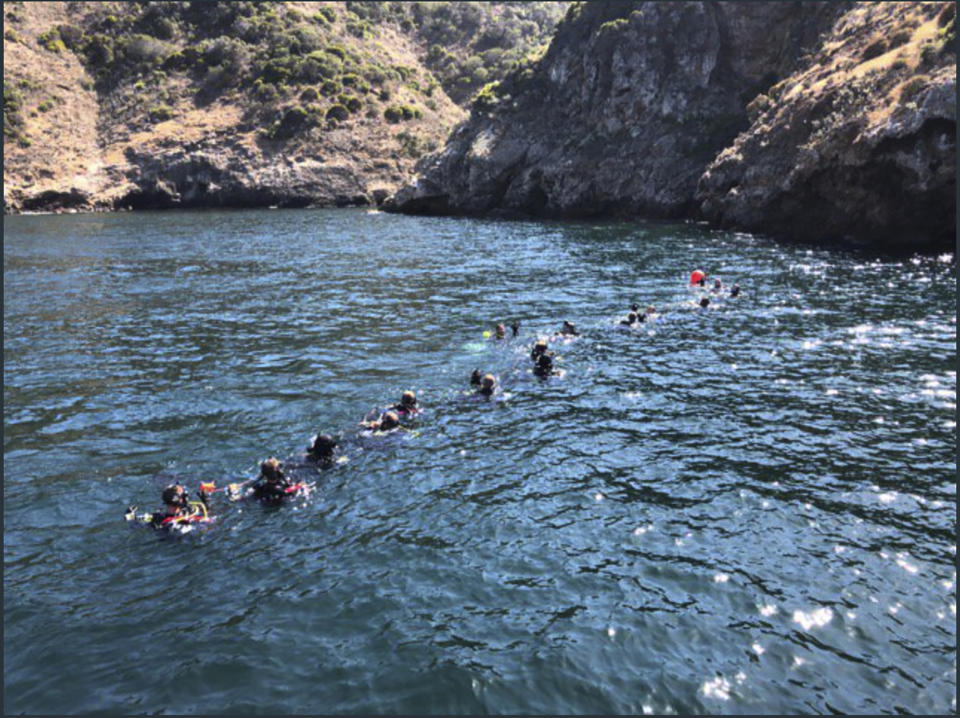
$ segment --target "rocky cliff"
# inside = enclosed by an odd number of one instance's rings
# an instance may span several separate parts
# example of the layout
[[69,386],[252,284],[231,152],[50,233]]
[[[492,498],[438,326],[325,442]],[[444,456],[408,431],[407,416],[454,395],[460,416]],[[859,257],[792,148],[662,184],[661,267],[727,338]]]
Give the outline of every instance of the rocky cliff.
[[624,216],[708,218],[723,225],[823,241],[865,237],[890,242],[942,242],[954,232],[954,204],[953,89],[956,56],[951,53],[952,3],[875,3],[593,2],[572,6],[545,56],[477,96],[469,121],[455,130],[442,151],[421,161],[417,180],[386,201],[389,209],[408,212],[464,214],[528,214],[553,217]]
[[752,125],[713,161],[700,179],[697,195],[702,215],[720,225],[821,242],[842,237],[876,245],[914,247],[955,245],[955,214],[956,54],[952,52],[954,12],[953,4],[923,3],[861,4],[841,18],[815,52],[791,76],[754,99],[748,107]]

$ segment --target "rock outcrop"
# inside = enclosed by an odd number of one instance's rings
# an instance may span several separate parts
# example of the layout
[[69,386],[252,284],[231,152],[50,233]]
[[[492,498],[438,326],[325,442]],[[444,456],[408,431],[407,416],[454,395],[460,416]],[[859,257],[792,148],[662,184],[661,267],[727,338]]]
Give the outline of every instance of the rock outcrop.
[[477,214],[496,210],[548,216],[637,215],[652,217],[687,217],[695,210],[694,193],[703,168],[748,125],[746,101],[792,72],[800,55],[831,23],[844,6],[824,3],[651,2],[591,2],[572,7],[542,60],[504,81],[493,91],[479,97],[469,122],[452,135],[444,151],[422,163],[417,183],[395,195],[389,206],[400,210]]
[[572,7],[544,58],[477,97],[470,120],[454,131],[443,150],[420,161],[417,180],[386,201],[387,209],[411,213],[532,215],[556,217],[619,216],[710,219],[720,225],[830,243],[847,239],[910,245],[953,243],[955,220],[954,99],[955,59],[946,43],[952,31],[952,3],[879,3],[591,2]]
[[818,51],[793,75],[751,102],[752,125],[708,167],[700,181],[697,194],[702,215],[720,225],[803,240],[828,241],[839,238],[883,246],[917,248],[954,245],[955,239],[955,182],[956,76],[955,57],[945,45],[954,10],[932,3],[888,3],[859,7],[841,19]]

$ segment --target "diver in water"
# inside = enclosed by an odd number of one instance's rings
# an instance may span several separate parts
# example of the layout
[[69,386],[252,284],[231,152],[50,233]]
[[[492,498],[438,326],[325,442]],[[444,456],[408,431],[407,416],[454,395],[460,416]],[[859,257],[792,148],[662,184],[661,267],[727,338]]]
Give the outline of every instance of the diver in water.
[[710,303],[710,301],[708,297],[702,297],[699,303],[699,306],[703,309],[707,309]]
[[484,375],[481,381],[481,385],[478,393],[484,396],[489,397],[493,395],[496,389],[497,381],[493,374],[487,373],[489,374]]
[[307,458],[320,464],[328,464],[333,462],[338,444],[336,440],[329,434],[319,433],[313,439],[312,444],[307,450]]
[[573,322],[568,321],[564,321],[561,329],[558,333],[559,335],[568,336],[579,336],[579,332],[577,331],[575,326]]
[[720,278],[715,278],[713,287],[712,291],[715,293],[719,293],[722,289],[722,283]]
[[734,298],[739,296],[740,292],[740,285],[735,283],[731,289],[730,296],[730,297]]
[[476,367],[471,374],[470,381],[471,386],[480,386],[482,379],[482,375],[481,371]]
[[400,428],[399,418],[396,412],[392,411],[387,411],[377,420],[365,424],[371,431],[388,432]]
[[281,463],[275,457],[271,457],[261,463],[261,475],[248,491],[248,495],[263,501],[278,501],[286,497],[288,488],[292,485],[283,472]]
[[511,326],[512,334],[513,337],[517,337],[519,332],[520,322],[515,322],[510,325]]
[[532,372],[541,379],[545,379],[551,376],[559,375],[560,371],[553,368],[553,354],[548,352],[541,355],[540,356],[537,361],[537,365]]
[[620,321],[619,324],[623,326],[628,326],[632,327],[638,322],[638,318],[636,313],[630,312],[626,319]]
[[539,357],[547,351],[547,341],[544,339],[539,339],[534,345],[531,352],[531,358],[533,361],[537,361]]
[[173,523],[178,519],[186,518],[189,514],[188,494],[181,485],[175,484],[165,488],[160,496],[164,506],[164,511],[153,513],[149,523],[155,528],[161,528]]
[[640,312],[640,308],[638,304],[634,303],[630,305],[630,311],[634,313],[639,314]]
[[504,324],[498,323],[495,329],[495,339],[505,339],[505,333],[506,329]]
[[136,506],[129,506],[125,517],[129,522],[134,520],[146,523],[157,529],[164,529],[173,527],[202,517],[206,519],[207,497],[202,484],[199,494],[200,502],[191,505],[189,501],[189,494],[180,484],[176,483],[165,488],[161,495],[161,500],[164,505],[163,509],[152,513],[136,514]]
[[389,411],[393,411],[400,416],[409,416],[418,413],[420,410],[415,393],[411,389],[403,392],[400,403],[390,407]]

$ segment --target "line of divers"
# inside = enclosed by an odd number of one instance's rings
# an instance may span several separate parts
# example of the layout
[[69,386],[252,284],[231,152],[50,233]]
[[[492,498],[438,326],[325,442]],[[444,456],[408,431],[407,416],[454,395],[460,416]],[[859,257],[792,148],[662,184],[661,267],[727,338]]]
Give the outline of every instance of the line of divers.
[[[163,489],[161,498],[164,508],[152,513],[137,514],[137,506],[130,506],[125,515],[126,520],[147,524],[157,529],[187,533],[196,525],[212,522],[215,517],[209,514],[210,495],[223,490],[231,501],[251,499],[270,504],[278,504],[308,495],[316,484],[289,477],[284,473],[284,465],[273,456],[261,462],[259,477],[217,488],[213,482],[201,482],[197,501],[191,500],[188,491],[178,482]],[[384,434],[405,429],[400,421],[417,415],[420,411],[415,392],[403,391],[400,402],[379,413],[377,409],[372,410],[359,425],[370,433]],[[572,321],[564,321],[562,328],[549,339],[539,338],[529,354],[534,364],[533,374],[542,379],[563,374],[553,366],[555,353],[548,350],[548,340],[570,340],[580,335]],[[347,458],[337,456],[338,442],[332,435],[322,433],[315,436],[302,459],[310,466],[318,470],[330,468]],[[497,390],[497,377],[474,368],[469,381],[477,395],[490,399]],[[627,317],[618,324],[634,329],[655,316],[655,308],[651,305],[643,312],[637,304],[632,304]],[[700,269],[691,274],[691,286],[706,287],[706,274]],[[496,326],[492,336],[497,340],[506,339],[506,326],[501,323]],[[740,285],[734,284],[728,296],[734,298],[740,295]],[[713,293],[722,292],[722,282],[718,277],[713,284]],[[711,302],[708,296],[699,299],[699,306],[705,310]],[[518,336],[520,323],[512,323],[512,337]]]

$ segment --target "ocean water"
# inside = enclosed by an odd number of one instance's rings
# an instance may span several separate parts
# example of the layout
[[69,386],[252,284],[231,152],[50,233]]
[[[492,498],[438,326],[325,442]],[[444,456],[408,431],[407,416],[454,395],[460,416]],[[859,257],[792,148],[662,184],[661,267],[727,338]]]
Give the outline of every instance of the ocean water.
[[[889,256],[797,246],[685,224],[501,222],[394,216],[360,209],[4,217],[4,713],[45,713],[942,713],[956,710],[956,262],[953,256]],[[312,497],[278,508],[214,497],[212,526],[178,538],[124,522],[125,507],[158,508],[160,490],[171,481],[229,483],[257,476],[259,462],[271,454],[292,463],[319,430],[339,435],[343,461],[327,471],[305,470],[318,486]],[[372,409],[394,403],[406,388],[417,391],[423,410],[408,431],[382,437],[363,436],[357,423]],[[563,374],[542,382],[530,373],[531,343],[557,332],[563,320],[575,321],[580,338],[550,343]],[[490,401],[470,395],[469,374],[476,368],[497,374],[502,390]],[[656,319],[633,331],[616,326],[632,302],[656,307]],[[693,268],[725,282],[720,294],[688,287]],[[519,335],[498,342],[483,335],[499,322],[520,322]]]

